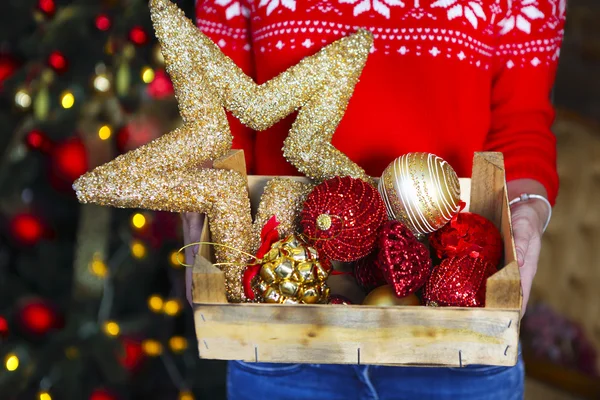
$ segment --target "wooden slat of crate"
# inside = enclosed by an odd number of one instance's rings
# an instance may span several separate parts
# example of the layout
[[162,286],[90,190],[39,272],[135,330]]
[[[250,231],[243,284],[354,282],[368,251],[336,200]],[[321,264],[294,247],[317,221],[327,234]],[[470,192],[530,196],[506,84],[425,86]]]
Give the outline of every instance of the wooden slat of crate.
[[195,317],[200,357],[214,359],[232,359],[263,362],[285,362],[365,364],[452,365],[456,366],[477,364],[515,365],[517,357],[519,311],[453,308],[438,309],[423,307],[394,307],[384,308],[364,306],[330,306],[242,304],[214,305],[204,304],[195,308]]

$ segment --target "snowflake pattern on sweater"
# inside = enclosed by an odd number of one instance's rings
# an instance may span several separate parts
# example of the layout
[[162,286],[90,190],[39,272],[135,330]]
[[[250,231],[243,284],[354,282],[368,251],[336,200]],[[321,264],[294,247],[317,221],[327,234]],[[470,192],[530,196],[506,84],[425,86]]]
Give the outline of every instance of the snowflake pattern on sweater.
[[324,44],[353,32],[359,27],[366,28],[374,34],[375,42],[372,52],[380,51],[387,55],[443,57],[487,69],[492,65],[494,57],[503,59],[506,67],[547,65],[558,60],[560,44],[562,40],[566,6],[566,0],[337,0],[333,1],[315,0],[203,0],[198,2],[198,26],[207,33],[223,48],[230,46],[229,51],[254,49],[259,52],[276,52],[303,44]]

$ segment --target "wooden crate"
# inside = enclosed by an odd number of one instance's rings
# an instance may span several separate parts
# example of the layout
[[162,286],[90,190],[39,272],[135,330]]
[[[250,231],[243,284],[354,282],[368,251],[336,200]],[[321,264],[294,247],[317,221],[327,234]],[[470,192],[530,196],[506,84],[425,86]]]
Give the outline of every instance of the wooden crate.
[[[461,179],[461,197],[468,203],[470,210],[488,218],[502,230],[505,246],[505,266],[487,280],[486,308],[416,307],[412,306],[394,307],[317,305],[227,304],[224,293],[224,280],[222,272],[208,261],[212,256],[208,247],[201,247],[193,268],[193,290],[194,314],[200,357],[208,359],[237,360],[260,362],[448,366],[465,366],[473,364],[512,366],[517,363],[521,300],[520,277],[513,243],[502,155],[498,153],[476,153],[474,157],[472,179]],[[248,176],[252,201],[256,203],[269,177]],[[228,167],[239,170],[244,166],[234,154],[227,162],[215,163],[215,167]],[[203,241],[208,238],[206,225]]]

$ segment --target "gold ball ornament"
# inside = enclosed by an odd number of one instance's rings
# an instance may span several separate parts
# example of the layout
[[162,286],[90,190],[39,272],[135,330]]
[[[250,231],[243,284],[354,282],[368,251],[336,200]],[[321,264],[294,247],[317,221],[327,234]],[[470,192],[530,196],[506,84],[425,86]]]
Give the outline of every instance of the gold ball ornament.
[[419,298],[414,294],[399,298],[395,294],[391,285],[384,285],[372,290],[366,297],[363,302],[363,305],[367,305],[384,307],[389,306],[417,306],[421,304]]
[[315,248],[311,247],[292,234],[287,238],[274,243],[262,259],[262,265],[259,273],[255,279],[254,289],[262,302],[270,303],[295,304],[306,304],[327,303],[329,296],[329,287],[325,284],[331,270],[331,265],[329,261],[320,259]]
[[398,158],[388,165],[381,177],[378,188],[386,206],[389,217],[402,222],[416,235],[428,234],[442,228],[460,209],[460,187],[458,177],[455,171],[445,160],[431,153],[418,153],[408,153]]

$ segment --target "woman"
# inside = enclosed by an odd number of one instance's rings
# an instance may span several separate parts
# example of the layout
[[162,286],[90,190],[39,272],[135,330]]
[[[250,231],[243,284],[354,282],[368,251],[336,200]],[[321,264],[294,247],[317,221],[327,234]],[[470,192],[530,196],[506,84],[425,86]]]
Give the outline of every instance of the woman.
[[[550,130],[554,115],[549,96],[554,79],[563,32],[566,0],[264,0],[247,3],[236,0],[199,0],[197,7],[197,26],[258,83],[263,83],[330,43],[363,27],[374,33],[374,45],[346,113],[333,137],[333,144],[373,176],[379,176],[389,162],[405,152],[422,151],[434,153],[449,161],[460,176],[469,176],[474,151],[498,151],[504,154],[510,199],[517,199],[512,206],[513,227],[521,275],[525,309],[538,262],[542,235],[558,190],[555,138]],[[229,363],[228,394],[231,399],[305,399],[309,398],[372,399],[458,398],[465,399],[518,399],[523,397],[523,364],[521,358],[515,367],[407,368],[364,366],[264,364]],[[281,149],[294,115],[264,132],[255,133],[230,118],[235,147],[244,149],[250,172],[261,175],[294,175],[298,172],[283,159]],[[201,225],[199,215],[184,215],[185,240],[189,243],[199,240]],[[185,256],[191,261],[192,249]]]

